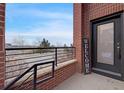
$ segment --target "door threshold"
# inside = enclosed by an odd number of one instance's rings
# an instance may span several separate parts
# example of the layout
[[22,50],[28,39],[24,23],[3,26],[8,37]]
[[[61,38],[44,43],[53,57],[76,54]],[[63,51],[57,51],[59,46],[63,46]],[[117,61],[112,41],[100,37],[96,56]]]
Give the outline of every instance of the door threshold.
[[92,68],[92,71],[98,74],[99,74],[112,78],[120,80],[122,80],[122,78],[120,77],[122,77],[121,74],[122,73],[118,73],[105,70],[97,68]]

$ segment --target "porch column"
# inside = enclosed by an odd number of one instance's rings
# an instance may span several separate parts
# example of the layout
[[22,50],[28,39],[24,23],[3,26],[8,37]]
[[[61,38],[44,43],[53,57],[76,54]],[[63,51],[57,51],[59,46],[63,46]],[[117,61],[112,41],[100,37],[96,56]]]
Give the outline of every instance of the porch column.
[[1,3],[3,4],[0,3],[0,89],[3,89],[4,88],[5,74],[5,4]]
[[75,48],[76,46],[76,58],[78,62],[77,63],[77,71],[81,73],[82,71],[83,73],[83,67],[82,52],[82,16],[83,18],[82,13],[82,4],[80,3],[75,3],[74,6],[74,26],[73,39],[73,43]]

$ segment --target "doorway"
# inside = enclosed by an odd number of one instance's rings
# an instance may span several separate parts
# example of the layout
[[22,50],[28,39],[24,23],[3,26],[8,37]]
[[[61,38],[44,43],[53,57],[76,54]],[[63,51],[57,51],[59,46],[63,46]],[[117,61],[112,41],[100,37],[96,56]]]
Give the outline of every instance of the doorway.
[[118,79],[121,79],[122,76],[121,71],[121,40],[121,13],[117,13],[106,17],[95,20],[92,21],[92,42],[91,55],[92,67],[92,71],[103,75]]

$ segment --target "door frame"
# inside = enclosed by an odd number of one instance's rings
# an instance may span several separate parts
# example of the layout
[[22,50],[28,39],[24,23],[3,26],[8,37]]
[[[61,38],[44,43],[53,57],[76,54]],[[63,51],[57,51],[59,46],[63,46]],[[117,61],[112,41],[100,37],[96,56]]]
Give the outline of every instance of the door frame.
[[121,78],[119,78],[115,76],[107,75],[106,73],[102,72],[97,72],[100,74],[114,78],[121,80],[123,80],[124,82],[124,41],[123,43],[124,39],[124,12],[122,11],[115,13],[99,18],[95,19],[90,21],[90,47],[91,61],[91,69],[93,66],[93,56],[94,58],[93,53],[93,24],[99,22],[103,20],[106,20],[114,18],[118,16],[120,16],[121,22],[121,29],[120,27],[121,33],[120,31],[121,35],[121,42],[122,40],[121,45],[121,47],[120,45],[121,49],[121,59],[120,60],[121,64],[120,69],[121,67],[120,75],[121,73]]

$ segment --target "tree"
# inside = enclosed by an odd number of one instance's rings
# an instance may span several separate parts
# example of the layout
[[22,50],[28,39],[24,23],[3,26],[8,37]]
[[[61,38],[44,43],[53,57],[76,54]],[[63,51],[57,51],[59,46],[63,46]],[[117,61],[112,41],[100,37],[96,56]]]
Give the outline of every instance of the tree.
[[50,46],[50,42],[44,38],[43,39],[40,43],[40,47],[43,48],[49,48]]
[[73,47],[73,44],[70,44],[70,47]]
[[51,50],[49,49],[41,49],[43,48],[47,48],[51,47],[51,45],[49,41],[44,38],[40,41],[37,42],[39,43],[38,46],[40,48],[42,48],[37,50],[34,52],[40,53],[49,52]]
[[65,49],[67,46],[65,43],[64,45]]
[[67,45],[65,43],[64,45],[64,51],[67,52],[69,51],[67,50],[69,50]]

